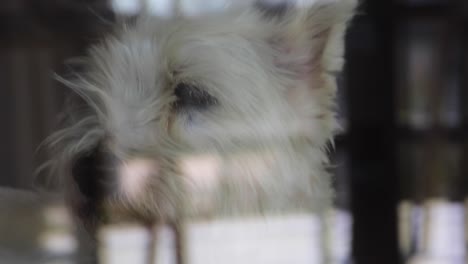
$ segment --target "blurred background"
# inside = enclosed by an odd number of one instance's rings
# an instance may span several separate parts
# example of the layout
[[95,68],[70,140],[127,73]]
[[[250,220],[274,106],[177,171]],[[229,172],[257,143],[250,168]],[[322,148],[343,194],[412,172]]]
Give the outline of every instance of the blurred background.
[[[368,0],[361,2],[358,14],[347,36],[347,65],[339,80],[340,121],[345,129],[337,138],[337,147],[334,155],[337,195],[335,203],[337,208],[332,223],[335,228],[333,247],[339,247],[337,258],[331,263],[449,263],[466,263],[467,244],[468,144],[468,0]],[[0,186],[31,190],[33,186],[32,175],[42,158],[36,150],[41,141],[53,130],[67,90],[52,79],[54,73],[67,74],[66,60],[84,53],[87,47],[102,37],[116,19],[135,17],[144,7],[159,16],[169,16],[179,13],[194,15],[223,8],[225,0],[1,0],[0,8],[0,117],[3,122],[0,131]],[[15,227],[13,219],[0,219],[1,224]]]

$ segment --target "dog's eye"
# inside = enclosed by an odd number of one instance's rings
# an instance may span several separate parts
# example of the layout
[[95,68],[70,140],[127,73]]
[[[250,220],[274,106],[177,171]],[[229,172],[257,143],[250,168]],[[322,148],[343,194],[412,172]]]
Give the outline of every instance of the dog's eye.
[[192,109],[203,110],[208,108],[218,103],[215,97],[214,97],[207,92],[201,89],[194,85],[186,83],[180,83],[175,87],[174,94],[177,99],[174,105],[175,105],[176,109]]

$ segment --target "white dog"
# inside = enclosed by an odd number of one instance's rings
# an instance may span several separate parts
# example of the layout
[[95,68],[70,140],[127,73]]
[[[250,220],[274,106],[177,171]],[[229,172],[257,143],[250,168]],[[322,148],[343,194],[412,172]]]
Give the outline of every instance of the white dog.
[[71,210],[88,226],[93,226],[103,220],[112,220],[128,215],[151,221],[172,221],[182,217],[245,214],[302,210],[319,210],[328,206],[332,195],[326,151],[337,128],[334,99],[336,90],[334,76],[343,66],[343,34],[356,4],[353,0],[319,1],[307,7],[285,9],[272,16],[258,5],[200,17],[164,19],[142,16],[132,23],[121,26],[103,42],[91,48],[83,63],[86,70],[70,80],[63,80],[82,100],[68,111],[64,128],[51,136],[47,142],[53,156],[45,166],[59,179]]

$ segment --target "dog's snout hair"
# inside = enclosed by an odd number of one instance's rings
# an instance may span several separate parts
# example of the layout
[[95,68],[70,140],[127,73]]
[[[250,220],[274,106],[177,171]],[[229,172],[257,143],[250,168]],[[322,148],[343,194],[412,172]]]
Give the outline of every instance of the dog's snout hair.
[[93,219],[98,222],[103,211],[120,211],[150,219],[156,219],[223,214],[247,214],[261,211],[316,210],[327,206],[331,199],[330,178],[327,171],[327,147],[337,129],[334,98],[336,90],[334,75],[343,66],[343,36],[356,4],[353,0],[319,1],[299,9],[290,7],[281,12],[265,15],[265,9],[255,5],[197,17],[164,19],[143,15],[130,25],[122,25],[101,43],[92,47],[82,62],[86,71],[70,79],[63,80],[80,98],[83,104],[69,111],[64,127],[47,140],[52,156],[47,164],[51,174],[56,175],[73,210],[82,220]]

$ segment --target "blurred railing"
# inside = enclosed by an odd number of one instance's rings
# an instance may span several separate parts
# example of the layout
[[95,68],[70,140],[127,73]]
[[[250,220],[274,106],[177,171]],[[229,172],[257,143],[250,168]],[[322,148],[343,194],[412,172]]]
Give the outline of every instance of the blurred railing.
[[48,194],[41,194],[11,189],[0,188],[0,247],[0,262],[13,264],[24,263],[90,263],[111,264],[144,263],[170,264],[183,263],[189,264],[244,263],[293,263],[297,264],[322,263],[345,263],[350,257],[350,237],[348,236],[351,222],[346,212],[333,210],[322,216],[303,213],[243,218],[194,219],[176,227],[164,224],[152,226],[136,222],[123,222],[102,226],[96,235],[96,240],[89,238],[74,222],[59,198]]

